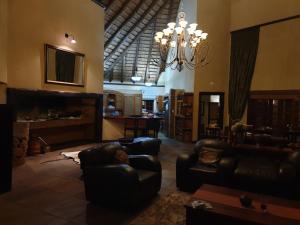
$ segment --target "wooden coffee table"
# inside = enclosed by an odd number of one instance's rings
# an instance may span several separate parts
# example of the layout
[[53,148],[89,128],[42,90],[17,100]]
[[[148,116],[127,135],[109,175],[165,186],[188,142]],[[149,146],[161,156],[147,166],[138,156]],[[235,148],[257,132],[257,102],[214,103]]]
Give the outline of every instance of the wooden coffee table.
[[[186,224],[189,225],[222,225],[295,225],[300,225],[300,202],[292,201],[284,199],[263,195],[246,192],[223,187],[204,184],[196,191],[191,200],[186,206]],[[200,209],[198,208],[194,209],[191,204],[195,200],[200,200],[208,202],[212,205],[213,209]],[[240,196],[245,195],[253,200],[253,207],[249,209],[240,205]],[[261,203],[267,205],[267,212],[263,212],[261,208]]]

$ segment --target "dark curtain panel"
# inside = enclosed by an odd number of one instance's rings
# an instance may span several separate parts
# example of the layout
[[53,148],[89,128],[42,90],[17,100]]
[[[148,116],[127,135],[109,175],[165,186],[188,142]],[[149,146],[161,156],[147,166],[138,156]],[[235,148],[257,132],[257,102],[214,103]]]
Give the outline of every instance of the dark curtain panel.
[[229,111],[230,121],[239,120],[241,119],[245,110],[249,96],[249,92],[254,71],[257,53],[259,41],[259,27],[252,28],[234,32],[231,35],[231,50],[230,67],[229,90]]
[[68,82],[74,83],[74,76],[75,62],[75,58],[76,56],[74,54],[58,50],[56,52],[56,75],[57,81]]

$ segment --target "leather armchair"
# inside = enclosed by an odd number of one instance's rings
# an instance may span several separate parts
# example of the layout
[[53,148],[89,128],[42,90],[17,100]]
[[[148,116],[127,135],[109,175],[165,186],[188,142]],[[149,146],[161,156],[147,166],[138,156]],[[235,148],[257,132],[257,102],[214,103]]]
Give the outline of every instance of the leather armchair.
[[119,145],[113,144],[103,146],[98,147],[81,152],[79,155],[81,162],[85,187],[86,199],[93,203],[98,203],[103,205],[125,209],[134,208],[142,204],[147,200],[155,196],[160,189],[161,185],[161,166],[159,161],[151,156],[146,155],[134,156],[129,156],[129,164],[115,164],[110,161],[114,151],[123,148]]

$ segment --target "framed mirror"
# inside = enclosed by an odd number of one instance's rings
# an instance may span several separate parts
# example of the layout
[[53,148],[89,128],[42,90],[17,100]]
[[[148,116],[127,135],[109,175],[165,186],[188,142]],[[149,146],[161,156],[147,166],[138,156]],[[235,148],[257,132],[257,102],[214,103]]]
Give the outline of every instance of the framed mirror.
[[45,82],[48,83],[60,84],[78,86],[84,86],[85,84],[84,54],[79,53],[55,47],[51,45],[45,44]]

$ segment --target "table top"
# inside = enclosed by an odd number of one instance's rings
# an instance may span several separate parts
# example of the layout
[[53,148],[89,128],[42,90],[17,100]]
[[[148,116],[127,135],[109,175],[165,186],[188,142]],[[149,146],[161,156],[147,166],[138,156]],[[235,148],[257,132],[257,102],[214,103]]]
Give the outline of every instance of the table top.
[[[192,198],[192,200],[202,200],[211,203],[213,209],[205,209],[213,213],[220,215],[228,216],[234,218],[259,224],[270,225],[300,225],[300,202],[292,201],[285,199],[258,194],[217,186],[204,184],[195,193]],[[253,208],[248,208],[242,207],[240,201],[240,195],[244,195],[253,199]],[[262,203],[267,205],[267,211],[265,214],[260,208]]]
[[154,117],[138,116],[134,117],[136,116],[114,116],[116,117],[112,116],[105,116],[104,119],[117,119],[121,120],[130,119],[145,120],[155,119],[160,120],[165,119],[162,117],[154,116]]

